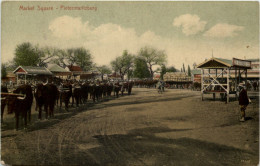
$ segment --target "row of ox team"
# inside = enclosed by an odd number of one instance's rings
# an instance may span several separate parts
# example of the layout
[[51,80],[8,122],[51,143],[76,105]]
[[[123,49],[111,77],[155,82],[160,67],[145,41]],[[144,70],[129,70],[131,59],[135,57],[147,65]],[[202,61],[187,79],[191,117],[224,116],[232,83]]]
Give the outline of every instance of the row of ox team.
[[126,82],[122,83],[116,82],[106,82],[108,83],[100,82],[96,83],[86,82],[78,82],[74,83],[69,81],[65,81],[59,85],[56,85],[52,83],[48,83],[44,84],[43,83],[37,84],[35,88],[27,84],[19,86],[12,92],[15,94],[23,94],[23,96],[12,95],[8,95],[8,88],[1,86],[1,93],[2,91],[1,100],[1,121],[3,124],[3,118],[5,106],[7,105],[8,114],[15,113],[16,125],[16,131],[19,127],[19,117],[21,116],[24,120],[24,125],[27,126],[27,117],[30,123],[31,117],[31,108],[33,101],[33,95],[36,102],[36,111],[39,110],[38,119],[42,119],[42,106],[45,112],[46,118],[54,116],[54,106],[60,102],[60,108],[62,107],[62,103],[65,103],[65,108],[67,111],[71,98],[72,100],[71,106],[73,106],[75,100],[77,108],[79,104],[85,104],[88,99],[92,99],[94,103],[105,97],[113,95],[112,92],[114,92],[114,96],[119,97],[119,93],[120,91],[122,96],[126,90],[129,96],[131,94],[133,83],[131,82]]

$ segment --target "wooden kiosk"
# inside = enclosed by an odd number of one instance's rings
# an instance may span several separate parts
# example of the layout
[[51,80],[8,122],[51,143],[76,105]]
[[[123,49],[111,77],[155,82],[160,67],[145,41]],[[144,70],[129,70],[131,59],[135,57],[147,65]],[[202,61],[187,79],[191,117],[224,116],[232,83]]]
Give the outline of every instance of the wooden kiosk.
[[251,69],[251,61],[238,59],[234,58],[231,60],[216,58],[212,58],[198,65],[197,68],[201,68],[201,98],[203,101],[203,95],[206,94],[213,94],[213,97],[215,100],[216,94],[220,94],[223,98],[224,95],[226,97],[226,101],[229,102],[230,93],[231,94],[235,94],[237,98],[238,92],[238,87],[239,83],[243,82],[246,83],[247,81],[247,69]]

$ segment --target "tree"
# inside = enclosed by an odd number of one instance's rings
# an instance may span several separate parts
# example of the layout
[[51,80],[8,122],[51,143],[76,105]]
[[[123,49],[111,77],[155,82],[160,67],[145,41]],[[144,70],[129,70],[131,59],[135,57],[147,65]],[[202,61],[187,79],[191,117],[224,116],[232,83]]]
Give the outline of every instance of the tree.
[[52,59],[52,63],[54,63],[63,68],[67,68],[66,67],[68,64],[67,60],[68,58],[67,59],[68,56],[66,51],[61,49],[56,49],[55,54],[55,55]]
[[150,73],[150,77],[153,78],[154,72],[152,68],[155,65],[160,65],[165,64],[167,60],[166,61],[167,56],[164,51],[160,50],[156,50],[155,48],[149,47],[143,47],[145,48],[141,48],[138,54],[138,56],[144,59],[148,66],[149,71]]
[[150,74],[147,64],[144,59],[140,58],[141,57],[136,57],[134,60],[134,69],[133,73],[134,77],[141,78],[139,79],[148,78],[150,77]]
[[189,64],[188,67],[188,76],[191,76],[191,70]]
[[177,72],[178,71],[174,66],[170,66],[172,67],[166,68],[167,73],[168,72]]
[[96,67],[97,69],[101,74],[102,82],[103,80],[104,73],[105,74],[109,74],[113,72],[111,70],[107,65],[104,65]]
[[120,72],[119,73],[121,77],[121,71],[122,65],[121,60],[122,62],[121,58],[122,59],[121,57],[117,57],[116,59],[110,62],[111,65],[113,70],[116,72]]
[[85,71],[91,70],[93,66],[92,56],[91,55],[88,49],[87,51],[86,49],[81,47],[82,48],[76,48],[68,49],[67,52],[67,57],[69,65],[71,66],[75,64],[79,66]]
[[52,61],[52,59],[56,54],[56,49],[48,47],[42,48],[41,49],[38,45],[34,46],[31,43],[27,42],[28,43],[23,43],[17,46],[15,50],[15,56],[13,60],[13,63],[16,67],[20,65],[27,66],[36,66],[47,67],[47,64]]
[[130,68],[127,73],[127,75],[128,81],[131,77],[135,76],[133,74],[133,69]]
[[185,72],[185,67],[183,62],[183,70],[181,71]]
[[16,67],[17,66],[21,65],[26,66],[37,66],[39,61],[40,57],[37,52],[35,48],[33,47],[31,43],[28,42],[24,43],[23,43],[19,45],[18,44],[15,50],[15,56],[13,60]]
[[167,72],[166,66],[163,64],[161,67],[160,79],[163,79],[163,75]]
[[92,69],[93,65],[93,59],[91,55],[89,50],[87,50],[84,48],[76,48],[74,54],[74,55],[76,58],[76,64],[80,66],[84,71],[88,71]]
[[129,54],[127,50],[124,50],[123,55],[119,57],[118,57],[113,61],[111,63],[112,68],[115,72],[119,72],[119,73],[121,77],[121,79],[123,79],[125,74],[127,74],[129,72],[130,68],[134,67],[133,66],[133,64],[134,56],[130,54]]
[[2,63],[1,64],[1,78],[5,78],[7,75],[7,69],[6,64]]
[[55,47],[50,47],[40,48],[36,47],[36,52],[37,50],[38,54],[40,57],[38,64],[38,66],[47,67],[48,62],[49,63],[53,63],[54,62],[55,64],[55,61],[58,55],[58,49],[54,48]]
[[51,62],[56,64],[63,68],[67,67],[65,66],[70,66],[77,65],[81,67],[84,71],[88,71],[92,69],[94,66],[93,62],[92,57],[89,50],[85,50],[87,49],[80,47],[82,48],[71,48],[66,50],[58,49],[54,48],[48,49],[48,54],[52,55],[52,59],[50,60]]

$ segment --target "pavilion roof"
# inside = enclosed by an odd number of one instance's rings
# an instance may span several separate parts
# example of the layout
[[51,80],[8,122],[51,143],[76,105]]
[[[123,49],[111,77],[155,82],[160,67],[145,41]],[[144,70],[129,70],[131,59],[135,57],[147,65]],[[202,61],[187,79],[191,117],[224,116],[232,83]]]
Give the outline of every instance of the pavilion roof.
[[242,60],[234,58],[232,60],[219,58],[212,57],[212,58],[203,62],[196,67],[199,68],[206,68],[210,69],[210,68],[214,69],[221,68],[228,68],[232,67],[241,68],[251,68],[251,61],[246,60]]
[[35,75],[52,75],[52,74],[48,69],[44,67],[26,66],[20,66],[16,68],[13,72],[14,74],[19,73]]

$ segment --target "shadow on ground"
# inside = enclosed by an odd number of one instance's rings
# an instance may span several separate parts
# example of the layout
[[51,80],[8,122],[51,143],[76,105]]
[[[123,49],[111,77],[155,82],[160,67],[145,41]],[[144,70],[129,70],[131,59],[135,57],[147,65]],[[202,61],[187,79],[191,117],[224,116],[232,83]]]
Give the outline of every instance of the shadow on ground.
[[[232,165],[236,166],[241,165],[241,161],[248,161],[248,159],[252,159],[252,153],[247,151],[227,146],[209,142],[194,139],[185,137],[176,139],[171,139],[156,137],[154,133],[171,132],[180,132],[192,129],[173,129],[158,127],[137,129],[131,131],[125,135],[120,134],[110,135],[97,135],[93,137],[99,142],[99,146],[86,150],[79,149],[74,145],[69,145],[64,147],[61,162],[71,165],[111,165],[115,166],[136,165],[159,165],[157,166],[166,165],[199,165],[197,166],[206,165]],[[51,158],[47,158],[43,164],[59,164]],[[48,157],[54,157],[53,155]]]

